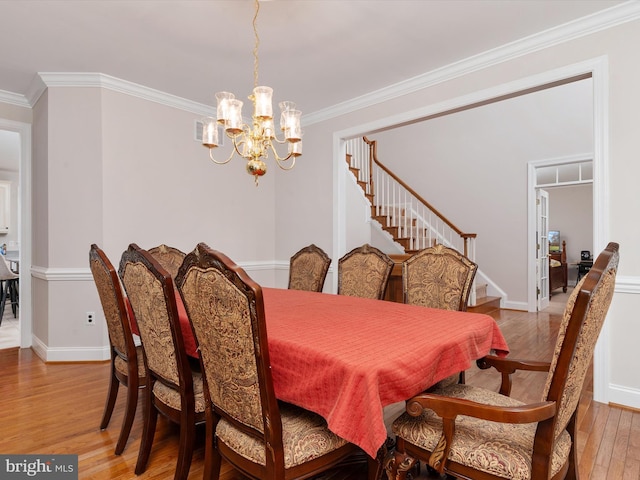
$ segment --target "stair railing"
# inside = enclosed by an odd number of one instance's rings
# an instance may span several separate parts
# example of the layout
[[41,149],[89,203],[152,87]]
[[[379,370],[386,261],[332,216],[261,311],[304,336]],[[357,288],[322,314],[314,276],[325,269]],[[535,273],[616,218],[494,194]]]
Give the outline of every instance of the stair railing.
[[350,164],[358,173],[358,182],[364,189],[368,197],[372,199],[372,216],[386,217],[386,225],[398,228],[399,236],[406,251],[416,251],[439,243],[456,249],[473,261],[475,260],[475,233],[465,233],[455,225],[378,160],[376,142],[363,137],[346,140],[346,149]]

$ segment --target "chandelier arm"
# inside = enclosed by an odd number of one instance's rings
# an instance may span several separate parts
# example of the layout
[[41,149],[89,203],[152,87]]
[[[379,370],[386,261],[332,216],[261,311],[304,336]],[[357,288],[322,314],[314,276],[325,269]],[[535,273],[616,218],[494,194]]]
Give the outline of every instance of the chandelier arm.
[[[242,154],[239,147],[240,147],[245,144],[244,135],[237,135],[230,138],[232,138],[233,147],[234,147],[231,153],[232,157],[234,153],[237,153],[243,159],[249,158]],[[241,138],[241,140],[237,141],[238,138]]]
[[288,143],[288,140],[285,138],[279,139],[275,133],[274,132],[273,141],[274,139],[276,143],[280,144],[284,144]]
[[[293,169],[295,165],[296,157],[290,154],[285,158],[283,159],[276,157],[276,162],[279,167],[283,170],[289,170]],[[291,165],[287,166],[280,162],[288,161],[286,160],[291,160]]]
[[229,162],[233,156],[234,152],[234,150],[232,150],[230,155],[227,159],[223,161],[219,161],[214,158],[213,155],[213,148],[209,148],[209,156],[211,160],[212,161],[217,164],[220,165],[221,165],[225,164]]
[[[282,170],[290,170],[294,167],[296,158],[291,151],[286,157],[280,157],[277,152],[272,143],[270,146],[277,164]],[[291,165],[288,166],[283,163],[289,161],[287,160],[291,160]]]

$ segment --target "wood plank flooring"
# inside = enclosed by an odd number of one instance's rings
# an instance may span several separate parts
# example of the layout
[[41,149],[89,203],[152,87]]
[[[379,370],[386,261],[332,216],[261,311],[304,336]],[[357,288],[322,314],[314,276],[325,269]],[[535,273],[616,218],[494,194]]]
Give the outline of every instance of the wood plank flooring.
[[[121,392],[109,427],[104,432],[98,429],[106,397],[109,368],[107,363],[43,363],[30,349],[0,350],[0,454],[79,454],[79,479],[173,479],[177,451],[178,429],[160,417],[147,472],[137,477],[133,473],[141,434],[140,407],[125,452],[120,457],[112,454],[118,437],[124,407],[124,387]],[[580,406],[578,439],[579,469],[582,480],[616,479],[640,480],[640,413],[592,401],[592,384],[586,383]],[[543,313],[534,314],[502,310],[493,314],[508,341],[513,357],[544,360],[550,358],[558,328],[559,315]],[[545,374],[532,372],[527,374],[520,373],[514,377],[513,396],[524,401],[538,401],[545,379]],[[467,383],[496,389],[500,381],[497,374],[474,368],[467,372]],[[364,465],[338,469],[324,476],[323,480],[364,480],[367,474]],[[201,479],[203,472],[203,432],[200,432],[188,479]],[[223,464],[221,480],[245,480],[243,476]],[[390,409],[389,417],[399,413]]]

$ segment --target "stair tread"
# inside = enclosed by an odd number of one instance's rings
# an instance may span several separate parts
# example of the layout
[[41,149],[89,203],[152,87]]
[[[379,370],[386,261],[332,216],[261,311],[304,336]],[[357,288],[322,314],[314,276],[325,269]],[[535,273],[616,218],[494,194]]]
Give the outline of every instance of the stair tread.
[[468,306],[467,311],[474,313],[482,313],[486,314],[500,309],[501,297],[489,296],[484,297],[476,298],[476,304],[472,306]]
[[479,305],[493,302],[497,300],[499,301],[502,297],[492,296],[487,296],[483,297],[477,297],[476,300],[476,306]]

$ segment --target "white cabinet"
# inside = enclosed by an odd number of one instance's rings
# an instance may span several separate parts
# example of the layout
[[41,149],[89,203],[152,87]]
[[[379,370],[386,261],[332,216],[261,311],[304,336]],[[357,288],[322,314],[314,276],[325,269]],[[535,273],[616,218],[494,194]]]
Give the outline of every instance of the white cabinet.
[[0,235],[9,233],[10,225],[10,205],[11,181],[0,181]]

